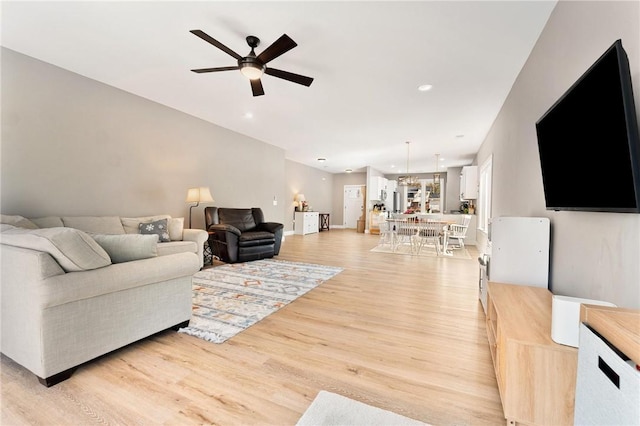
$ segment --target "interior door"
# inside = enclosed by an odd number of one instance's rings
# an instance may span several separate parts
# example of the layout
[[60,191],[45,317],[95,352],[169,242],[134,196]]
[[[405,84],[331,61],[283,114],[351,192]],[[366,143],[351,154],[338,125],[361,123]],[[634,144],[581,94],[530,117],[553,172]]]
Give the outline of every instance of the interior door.
[[364,195],[365,185],[344,185],[344,210],[343,221],[344,228],[349,228],[353,229],[357,228],[357,221],[362,218],[364,221]]

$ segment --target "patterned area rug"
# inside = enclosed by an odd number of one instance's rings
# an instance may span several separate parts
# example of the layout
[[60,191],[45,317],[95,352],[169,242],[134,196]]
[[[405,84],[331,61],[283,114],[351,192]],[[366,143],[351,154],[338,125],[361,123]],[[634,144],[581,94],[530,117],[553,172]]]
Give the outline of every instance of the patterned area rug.
[[192,316],[189,326],[178,331],[216,343],[222,343],[244,330],[341,272],[343,268],[320,265],[265,259],[257,261],[234,264],[229,264],[200,271],[193,276],[193,307]]
[[472,259],[468,252],[465,248],[448,250],[446,255],[442,254],[439,257],[434,246],[426,246],[421,249],[418,254],[412,253],[411,250],[411,246],[407,244],[400,244],[394,252],[389,244],[383,244],[377,246],[369,251],[375,252],[415,256],[422,257],[435,257],[461,259]]

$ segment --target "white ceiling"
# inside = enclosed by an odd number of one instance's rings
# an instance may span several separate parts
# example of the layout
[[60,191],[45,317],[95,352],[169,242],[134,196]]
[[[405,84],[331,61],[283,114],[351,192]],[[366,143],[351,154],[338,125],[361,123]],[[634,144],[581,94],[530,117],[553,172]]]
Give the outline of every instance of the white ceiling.
[[[435,171],[436,153],[440,153],[440,169],[470,164],[555,5],[556,1],[420,1],[406,2],[386,1],[192,2],[2,1],[2,45],[11,49],[168,106],[284,149],[286,158],[333,173],[370,166],[386,174],[407,172],[407,141],[411,141],[410,173]],[[252,34],[263,40],[257,54],[286,32],[299,46],[270,62],[268,66],[315,78],[309,88],[267,75],[262,78],[265,95],[253,98],[248,80],[237,71],[196,74],[189,69],[235,65],[235,59],[189,32],[192,28],[202,30],[244,57],[250,50],[244,38]],[[418,85],[433,84],[431,92],[418,92]],[[321,156],[328,160],[322,164],[315,160]]]

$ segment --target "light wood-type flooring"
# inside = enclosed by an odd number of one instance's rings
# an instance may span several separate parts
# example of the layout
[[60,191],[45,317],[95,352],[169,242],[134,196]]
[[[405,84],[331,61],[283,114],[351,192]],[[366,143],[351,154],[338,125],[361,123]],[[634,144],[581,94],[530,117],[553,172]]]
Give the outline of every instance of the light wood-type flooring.
[[92,424],[127,425],[179,425],[202,424],[231,425],[294,425],[320,390],[330,391],[434,425],[496,425],[505,423],[489,351],[482,309],[477,298],[478,265],[476,247],[469,247],[471,259],[428,258],[369,252],[377,244],[378,236],[348,230],[334,229],[316,234],[287,236],[278,259],[341,266],[345,271],[225,343],[215,344],[169,330],[131,345],[80,367],[70,379],[50,388],[43,387],[33,375],[3,355],[1,362],[1,425],[79,425]]

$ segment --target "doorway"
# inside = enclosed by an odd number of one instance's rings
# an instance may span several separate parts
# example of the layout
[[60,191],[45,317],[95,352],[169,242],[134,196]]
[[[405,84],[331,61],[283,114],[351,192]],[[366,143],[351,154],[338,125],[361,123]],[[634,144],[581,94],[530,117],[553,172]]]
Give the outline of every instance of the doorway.
[[343,222],[344,228],[357,229],[357,220],[364,219],[364,197],[365,185],[344,185],[344,197],[343,201],[344,209]]

